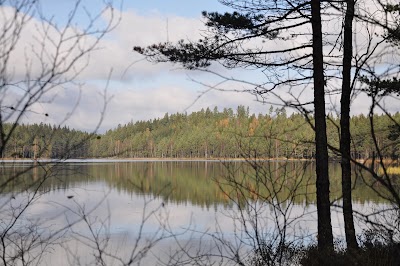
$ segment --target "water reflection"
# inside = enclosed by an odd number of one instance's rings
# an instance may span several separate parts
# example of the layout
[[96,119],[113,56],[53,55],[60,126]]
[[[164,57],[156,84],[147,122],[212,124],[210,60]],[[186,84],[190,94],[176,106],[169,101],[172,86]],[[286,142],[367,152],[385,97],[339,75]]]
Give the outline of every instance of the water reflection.
[[[61,164],[51,169],[52,173],[46,172],[46,163],[41,167],[34,167],[30,164],[15,163],[2,165],[1,170],[0,184],[4,184],[1,191],[6,193],[23,191],[27,186],[35,183],[44,175],[51,175],[41,187],[40,191],[48,191],[65,189],[95,182],[105,182],[109,188],[121,193],[136,194],[140,195],[145,194],[157,195],[164,201],[179,204],[192,204],[204,207],[215,207],[219,204],[229,205],[228,196],[220,190],[220,186],[227,188],[224,181],[227,176],[233,175],[240,179],[244,176],[254,174],[254,171],[242,162],[229,162],[225,163],[200,161],[192,162],[177,161],[173,162],[162,161],[154,162],[139,162],[80,163]],[[289,184],[294,174],[288,175],[287,172],[296,171],[294,175],[303,175],[304,183],[299,192],[302,196],[296,197],[295,201],[299,204],[315,204],[315,172],[313,163],[306,163],[293,162],[286,164],[274,162],[266,162],[266,167],[265,175],[271,175],[274,179],[285,178]],[[373,202],[385,202],[381,198],[358,178],[353,193],[353,200],[358,203]],[[330,164],[331,199],[340,199],[341,193],[340,164]],[[5,181],[13,175],[20,175],[20,178],[12,179],[12,183]]]
[[[68,228],[67,232],[62,230],[63,238],[59,240],[60,248],[54,248],[52,252],[46,255],[45,264],[50,265],[72,265],[64,259],[74,254],[81,259],[82,264],[91,263],[93,258],[87,255],[94,252],[89,248],[93,243],[84,242],[92,236],[87,224],[91,225],[101,239],[110,237],[107,246],[110,252],[122,257],[129,257],[138,240],[140,248],[146,245],[146,240],[166,237],[157,247],[153,254],[159,254],[174,245],[174,241],[162,228],[179,235],[189,228],[197,232],[214,232],[218,230],[233,239],[236,226],[232,218],[237,214],[237,207],[229,201],[230,186],[225,181],[229,178],[242,181],[250,188],[257,189],[249,177],[256,175],[252,168],[241,162],[160,162],[129,162],[63,163],[56,165],[50,162],[38,165],[16,162],[2,165],[0,174],[1,193],[0,200],[1,210],[0,219],[5,225],[13,216],[8,216],[15,208],[27,202],[37,189],[40,195],[21,217],[21,223],[16,231],[24,227],[26,221],[37,221],[41,229],[45,228],[48,232],[56,232],[62,228]],[[261,179],[271,180],[286,185],[278,192],[278,197],[287,198],[293,184],[300,184],[290,212],[290,216],[303,218],[302,222],[296,222],[291,230],[315,237],[316,227],[315,189],[314,164],[309,162],[264,162],[257,173],[262,173]],[[385,202],[369,188],[358,181],[354,191],[354,209],[365,213],[371,210],[385,208]],[[330,171],[332,199],[340,199],[340,164],[331,164]],[[260,213],[260,225],[266,233],[274,230],[272,209],[265,203]],[[335,236],[343,235],[343,219],[340,211],[332,211],[332,223]],[[180,235],[184,240],[199,241],[199,234]],[[266,182],[265,189],[258,192],[267,193],[270,183]],[[87,222],[82,221],[83,217],[91,217]],[[248,193],[248,197],[254,197],[254,194]],[[358,225],[358,232],[363,225]],[[154,264],[154,259],[148,264]]]

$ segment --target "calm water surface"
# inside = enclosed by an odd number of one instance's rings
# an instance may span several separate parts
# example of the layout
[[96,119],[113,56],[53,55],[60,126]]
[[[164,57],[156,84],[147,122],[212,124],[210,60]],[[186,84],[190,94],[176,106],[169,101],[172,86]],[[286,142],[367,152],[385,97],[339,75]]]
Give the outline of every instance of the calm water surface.
[[[232,162],[228,163],[200,161],[192,162],[168,162],[162,161],[146,162],[140,161],[84,162],[64,163],[57,165],[35,165],[18,162],[2,163],[0,199],[2,226],[12,219],[12,211],[21,207],[38,191],[34,201],[24,212],[17,225],[25,229],[31,224],[37,224],[44,235],[52,233],[58,236],[54,241],[55,245],[50,247],[43,260],[43,265],[75,265],[79,262],[85,264],[93,261],[93,238],[97,237],[109,254],[127,259],[150,241],[162,238],[147,256],[144,263],[157,264],[157,257],[163,260],[170,255],[169,251],[177,247],[176,240],[170,237],[171,231],[182,241],[189,241],[193,246],[204,245],[201,232],[222,232],[227,239],[234,238],[235,228],[231,217],[236,215],[238,206],[229,200],[230,187],[225,184],[226,178],[230,176],[243,180],[252,171],[241,162]],[[292,201],[293,206],[290,210],[290,217],[295,218],[301,216],[301,221],[294,225],[293,231],[300,231],[314,239],[316,228],[316,216],[314,178],[314,165],[307,163],[291,163],[282,167],[283,163],[271,162],[265,164],[272,181],[286,176],[290,184],[290,176],[301,170],[304,182],[300,189],[304,190],[303,196],[296,197]],[[354,191],[354,208],[363,213],[382,208],[387,205],[368,188],[359,184]],[[331,164],[332,201],[340,197],[340,165]],[[335,234],[338,238],[343,235],[341,212],[332,208],[332,222]],[[272,209],[259,209],[266,221],[271,221]],[[272,231],[273,224],[265,222],[264,227]],[[287,198],[288,191],[283,190],[279,197]],[[7,179],[14,176],[18,176],[9,183]],[[358,224],[359,231],[363,228],[363,224]],[[138,249],[134,249],[139,238]],[[60,230],[68,226],[69,230]]]

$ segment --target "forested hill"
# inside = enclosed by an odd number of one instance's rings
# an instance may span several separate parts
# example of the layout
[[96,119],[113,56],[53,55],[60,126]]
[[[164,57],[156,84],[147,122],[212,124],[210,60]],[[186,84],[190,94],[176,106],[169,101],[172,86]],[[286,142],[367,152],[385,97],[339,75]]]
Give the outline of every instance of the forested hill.
[[[287,115],[285,109],[270,110],[268,114],[249,114],[249,109],[239,105],[236,111],[229,109],[220,111],[216,108],[212,110],[208,109],[188,114],[178,113],[147,121],[132,122],[108,131],[102,135],[93,135],[64,127],[58,127],[44,124],[36,125],[18,125],[1,157],[3,158],[97,158],[101,157],[140,158],[228,158],[251,157],[255,156],[266,158],[310,158],[314,157],[314,133],[301,114]],[[390,118],[385,115],[375,115],[374,122],[377,142],[382,150],[384,156],[397,158],[400,153],[400,146],[398,141],[399,129]],[[373,140],[370,133],[370,118],[363,115],[358,115],[351,118],[352,144],[352,155],[356,158],[370,158],[374,150]],[[339,148],[338,121],[336,117],[328,116],[328,134],[329,144]],[[393,117],[395,121],[400,121],[400,114],[396,113]],[[11,124],[4,124],[5,130],[10,130]],[[331,158],[336,155],[331,152]]]

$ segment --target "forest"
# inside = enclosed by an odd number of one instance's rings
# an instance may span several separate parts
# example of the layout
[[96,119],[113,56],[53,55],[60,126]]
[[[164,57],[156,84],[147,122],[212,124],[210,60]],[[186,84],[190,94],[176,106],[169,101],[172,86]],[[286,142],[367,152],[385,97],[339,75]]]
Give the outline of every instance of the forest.
[[[68,158],[204,158],[208,159],[252,157],[259,158],[278,158],[311,159],[315,157],[314,131],[303,115],[296,113],[288,114],[286,108],[276,109],[270,108],[267,114],[250,114],[248,107],[238,106],[235,110],[227,107],[220,112],[216,106],[213,110],[209,108],[188,114],[186,113],[165,114],[163,118],[156,118],[151,120],[132,122],[107,131],[103,134],[93,134],[72,129],[66,126],[55,126],[47,124],[19,124],[3,152],[2,158],[28,158],[32,159],[43,158],[63,159]],[[375,148],[371,134],[371,120],[375,128],[377,140],[383,156],[387,158],[398,159],[400,152],[396,122],[400,122],[400,114],[396,113],[391,116],[375,114],[373,119],[362,114],[351,117],[350,124],[352,136],[351,153],[354,159],[367,159],[373,157]],[[339,118],[335,115],[329,113],[327,121],[327,128],[331,159],[340,158],[335,151],[339,146]],[[11,124],[4,124],[4,129],[11,128]]]

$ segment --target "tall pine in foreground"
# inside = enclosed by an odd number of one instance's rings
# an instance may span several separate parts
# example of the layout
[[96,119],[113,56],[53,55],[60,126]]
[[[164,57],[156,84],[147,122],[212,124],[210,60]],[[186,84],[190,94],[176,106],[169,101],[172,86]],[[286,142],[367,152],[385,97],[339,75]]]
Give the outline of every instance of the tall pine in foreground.
[[[262,97],[267,96],[268,92],[286,87],[300,88],[307,84],[314,88],[314,113],[315,125],[310,122],[315,130],[315,136],[317,167],[316,171],[317,179],[318,235],[318,245],[320,250],[333,250],[333,240],[331,223],[329,193],[328,156],[326,128],[325,93],[326,78],[324,71],[323,38],[321,20],[321,2],[317,0],[305,1],[301,0],[283,1],[244,1],[222,0],[221,3],[234,9],[232,13],[203,12],[208,30],[203,38],[195,42],[186,41],[182,40],[174,44],[168,42],[149,46],[145,48],[134,46],[134,50],[144,55],[151,61],[179,63],[188,69],[205,69],[215,62],[219,63],[228,68],[235,68],[256,69],[264,73],[269,84],[273,84],[271,88],[266,89],[262,86],[255,86],[254,93]],[[307,103],[300,103],[297,98],[294,102],[284,101],[286,105],[299,109],[308,118]],[[290,78],[285,74],[291,72]]]

